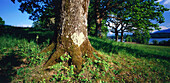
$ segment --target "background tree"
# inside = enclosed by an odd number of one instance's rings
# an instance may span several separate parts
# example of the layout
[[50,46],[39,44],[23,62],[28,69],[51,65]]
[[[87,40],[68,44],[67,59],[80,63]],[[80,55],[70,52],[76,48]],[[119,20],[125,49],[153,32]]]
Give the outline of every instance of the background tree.
[[[46,9],[49,5],[50,3],[52,9],[55,13],[55,15],[51,17],[55,17],[55,24],[54,31],[54,35],[51,41],[52,41],[50,45],[45,49],[41,52],[48,52],[54,50],[56,51],[50,56],[50,57],[48,61],[46,62],[45,67],[46,67],[50,66],[54,64],[58,61],[60,56],[66,53],[70,55],[72,57],[71,64],[75,65],[76,66],[75,70],[79,73],[82,67],[82,55],[83,57],[86,53],[87,54],[89,58],[94,58],[93,52],[96,52],[94,48],[91,45],[88,38],[87,33],[87,20],[88,12],[89,0],[44,0],[19,0],[17,1],[21,3],[20,7],[20,11],[24,12],[25,10],[28,14],[32,14],[31,15],[30,17],[34,19],[32,20],[39,19],[40,15],[41,17],[44,11],[45,13],[45,7]],[[13,2],[16,0],[12,0]]]
[[55,18],[48,18],[42,19],[40,16],[40,19],[36,21],[33,22],[33,27],[36,28],[43,28],[48,29],[53,31],[55,24]]
[[99,20],[98,21],[102,7],[100,6],[103,5],[105,0],[90,0],[90,2],[88,14],[88,34],[92,36],[100,36],[98,35],[102,36],[102,32],[105,33],[106,33],[106,31],[107,27],[105,25],[107,18],[102,18]]
[[121,42],[123,42],[124,38],[124,32],[131,32],[131,31],[133,28],[131,24],[129,23],[122,23],[121,26],[120,30],[121,36]]
[[[131,24],[132,22],[132,27],[136,27],[134,28],[126,28],[128,29],[132,29],[130,30],[136,31],[138,31],[134,33],[139,33],[143,35],[140,35],[143,40],[144,41],[140,43],[146,43],[144,44],[148,43],[150,36],[149,31],[155,29],[159,30],[159,24],[164,22],[163,12],[164,14],[164,12],[170,10],[164,7],[164,6],[160,4],[155,2],[155,0],[145,0],[141,2],[140,1],[136,4],[131,6],[133,7],[129,8],[126,9],[130,11],[128,15],[129,21]],[[127,20],[126,21],[125,19],[126,23],[128,23]],[[128,13],[127,11],[126,15]],[[132,4],[134,4],[133,2]],[[153,22],[154,21],[156,22]]]
[[[125,1],[121,4],[118,5],[121,7],[117,8],[114,8],[110,11],[112,11],[112,16],[108,16],[109,18],[113,18],[109,20],[116,25],[119,24],[121,24],[122,27],[118,30],[115,30],[115,36],[120,31],[122,36],[121,39],[122,41],[123,39],[123,33],[126,31],[132,31],[137,29],[140,30],[144,31],[146,30],[159,29],[159,23],[163,23],[164,22],[164,18],[163,15],[164,11],[168,11],[170,9],[165,8],[164,6],[159,4],[160,3],[155,3],[154,0],[127,0],[129,1]],[[129,26],[124,26],[124,25],[128,25]],[[151,21],[155,21],[154,23]],[[117,29],[119,28],[115,28],[113,29]],[[133,28],[134,27],[136,28]]]
[[0,16],[0,25],[4,25],[5,23],[5,22]]
[[108,18],[110,19],[106,22],[109,22],[106,24],[107,26],[112,28],[114,33],[115,33],[115,41],[118,41],[118,36],[119,30],[117,29],[121,26],[120,22],[117,21],[119,20],[113,20],[112,18]]
[[90,0],[91,2],[89,10],[92,10],[88,12],[90,13],[89,15],[89,19],[88,17],[89,23],[88,22],[89,27],[88,28],[90,28],[92,26],[96,27],[95,28],[95,32],[94,30],[95,34],[93,35],[98,36],[102,36],[102,26],[104,26],[103,22],[104,23],[105,22],[106,24],[107,16],[110,12],[110,11],[114,6],[114,8],[118,8],[118,4],[119,4],[125,1],[126,0],[115,0],[117,1],[109,0]]
[[36,28],[40,28],[41,26],[39,21],[35,21],[34,20],[33,25],[32,27]]
[[150,35],[148,30],[142,30],[144,31],[140,30],[138,30],[134,32],[133,35],[133,41],[138,42],[136,43],[148,44],[149,43]]

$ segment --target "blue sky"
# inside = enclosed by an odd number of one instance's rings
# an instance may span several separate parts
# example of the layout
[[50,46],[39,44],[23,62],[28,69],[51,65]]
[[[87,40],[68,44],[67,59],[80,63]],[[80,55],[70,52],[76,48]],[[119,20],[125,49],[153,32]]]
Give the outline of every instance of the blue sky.
[[[165,22],[161,24],[160,23],[160,27],[163,29],[167,29],[170,28],[170,11],[167,11],[163,14],[165,18]],[[158,2],[163,5],[167,8],[169,8],[170,10],[170,0],[159,0],[156,2]]]
[[[0,17],[2,17],[2,18],[5,22],[6,25],[21,26],[32,26],[33,21],[31,20],[29,20],[29,15],[25,12],[26,13],[21,13],[18,9],[20,5],[17,1],[14,5],[11,1],[12,0],[0,0]],[[170,11],[168,11],[163,14],[165,18],[165,23],[160,24],[160,26],[163,30],[164,29],[170,28]],[[161,3],[160,4],[164,5],[165,7],[170,8],[170,0],[159,0],[157,1]]]
[[0,17],[2,17],[2,18],[5,22],[6,25],[21,26],[28,27],[26,26],[31,26],[33,22],[32,20],[29,20],[29,15],[25,12],[26,13],[22,13],[22,12],[18,10],[20,5],[21,4],[17,3],[13,4],[11,0],[0,0]]

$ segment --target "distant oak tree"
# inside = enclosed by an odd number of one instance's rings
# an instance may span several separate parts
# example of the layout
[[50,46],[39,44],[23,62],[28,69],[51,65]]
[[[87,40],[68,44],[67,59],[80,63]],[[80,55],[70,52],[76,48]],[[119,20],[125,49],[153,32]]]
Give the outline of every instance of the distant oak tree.
[[[112,9],[110,9],[110,15],[108,15],[108,22],[110,22],[114,24],[115,25],[114,27],[112,26],[115,32],[115,39],[117,42],[118,38],[118,33],[121,33],[121,41],[123,41],[123,33],[128,31],[129,32],[148,32],[150,30],[157,29],[158,31],[159,27],[159,24],[165,22],[165,17],[164,19],[163,14],[164,12],[169,10],[170,9],[166,8],[162,5],[157,2],[154,2],[157,0],[117,0],[120,1],[124,1],[121,3],[119,3],[117,9],[116,7],[112,7]],[[120,27],[122,28],[117,28]]]

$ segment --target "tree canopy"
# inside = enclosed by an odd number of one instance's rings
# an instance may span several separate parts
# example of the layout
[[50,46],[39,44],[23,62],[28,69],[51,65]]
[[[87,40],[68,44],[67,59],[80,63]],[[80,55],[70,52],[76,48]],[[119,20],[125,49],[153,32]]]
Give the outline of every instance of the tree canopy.
[[[55,4],[55,1],[58,3],[62,1],[60,0],[17,0],[17,1],[22,4],[20,5],[19,9],[22,13],[24,12],[28,12],[26,13],[30,14],[29,19],[33,20],[34,21],[33,26],[44,28],[48,28],[52,29],[51,25],[52,27],[54,24],[54,22],[52,22],[51,18],[55,18],[55,16],[57,13],[55,8],[57,8]],[[14,4],[16,0],[11,0]]]
[[[104,27],[104,25],[106,22],[107,21],[113,22],[113,20],[119,20],[116,22],[120,22],[117,24],[124,24],[119,26],[127,25],[129,26],[125,26],[120,30],[116,30],[119,32],[131,31],[140,30],[148,30],[159,29],[159,23],[163,23],[165,20],[166,19],[162,16],[164,12],[170,10],[166,8],[162,5],[158,3],[160,2],[154,2],[157,0],[114,0],[116,1],[110,0],[90,0],[90,3],[88,15],[88,29],[89,34],[94,35],[102,34],[101,33],[102,31],[106,31],[106,27]],[[55,14],[57,13],[55,10],[55,6],[57,6],[53,3],[54,1],[58,2],[62,0],[19,0],[17,1],[21,3],[19,10],[22,12],[26,12],[29,14],[31,14],[29,18],[35,21],[40,21],[35,23],[42,25],[41,27],[49,27],[54,24],[53,23],[51,20],[51,18],[55,18]],[[11,0],[14,2],[15,2],[15,0]],[[112,19],[112,21],[110,20],[107,19]]]
[[[108,20],[108,22],[111,22],[119,26],[115,27],[111,26],[115,31],[115,34],[118,34],[118,32],[121,32],[123,36],[123,33],[124,31],[135,32],[133,31],[141,32],[137,30],[141,30],[143,31],[148,30],[159,29],[159,24],[164,22],[165,21],[165,17],[164,19],[163,14],[164,12],[169,10],[170,9],[166,8],[162,5],[157,2],[154,1],[156,0],[129,0],[124,2],[118,5],[120,6],[117,8],[112,8],[112,10],[110,10],[111,14],[107,17],[111,20]],[[119,30],[118,27],[121,27]],[[116,28],[118,30],[115,30]],[[118,35],[116,38],[117,39]],[[127,26],[124,26],[125,25]]]

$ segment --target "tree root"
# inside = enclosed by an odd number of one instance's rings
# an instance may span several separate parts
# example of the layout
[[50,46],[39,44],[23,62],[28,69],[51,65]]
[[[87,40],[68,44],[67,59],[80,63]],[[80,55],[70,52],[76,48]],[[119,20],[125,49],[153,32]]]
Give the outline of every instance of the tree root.
[[52,42],[51,44],[40,52],[40,54],[43,53],[52,52],[53,48],[54,49],[56,45],[56,43]]
[[[72,46],[68,48],[68,46],[66,46],[64,47],[63,45],[59,44],[58,45],[54,43],[50,44],[47,48],[42,51],[41,53],[51,51],[56,48],[56,51],[51,55],[47,61],[44,66],[44,68],[48,68],[48,67],[53,65],[57,63],[57,61],[61,60],[60,59],[60,56],[64,55],[66,53],[70,55],[71,56],[72,64],[75,65],[74,71],[77,73],[79,73],[80,72],[82,68],[82,64],[84,60],[83,60],[82,56],[88,55],[87,56],[87,57],[92,59],[92,61],[96,60],[96,58],[95,58],[93,53],[94,53],[99,57],[103,59],[103,58],[91,45],[89,41],[86,41],[83,45],[79,47],[75,45],[72,45]],[[100,63],[99,65],[101,65]]]

